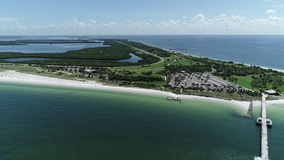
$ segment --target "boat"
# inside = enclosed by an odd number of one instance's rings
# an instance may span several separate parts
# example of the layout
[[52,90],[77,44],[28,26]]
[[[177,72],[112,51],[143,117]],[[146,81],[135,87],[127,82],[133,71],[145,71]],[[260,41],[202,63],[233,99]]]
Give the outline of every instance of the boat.
[[262,123],[262,118],[260,116],[258,119],[257,117],[256,123],[257,125],[261,125]]
[[272,120],[268,118],[266,121],[267,127],[272,127]]

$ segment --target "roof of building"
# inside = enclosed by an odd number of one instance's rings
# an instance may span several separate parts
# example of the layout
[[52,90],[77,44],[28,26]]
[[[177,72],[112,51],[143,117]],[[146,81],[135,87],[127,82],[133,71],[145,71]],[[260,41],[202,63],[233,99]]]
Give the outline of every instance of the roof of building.
[[269,90],[264,91],[269,94],[275,94],[277,92],[271,89]]

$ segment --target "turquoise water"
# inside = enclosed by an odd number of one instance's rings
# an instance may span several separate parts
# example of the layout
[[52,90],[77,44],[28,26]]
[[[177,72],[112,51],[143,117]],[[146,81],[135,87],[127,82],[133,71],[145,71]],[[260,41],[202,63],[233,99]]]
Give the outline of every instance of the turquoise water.
[[284,105],[273,105],[269,106],[267,114],[269,115],[267,116],[273,120],[273,127],[268,133],[269,145],[270,149],[269,147],[270,158],[274,160],[282,159],[282,157],[284,157],[284,116]]
[[[212,101],[189,100],[175,101],[169,101],[163,96],[144,95],[128,93],[92,90],[37,86],[16,84],[0,83],[0,96],[1,100],[0,111],[0,160],[51,160],[63,160],[116,159],[145,159],[150,160],[159,159],[222,160],[251,160],[256,155],[260,155],[260,127],[255,125],[255,120],[236,117],[236,113],[244,113],[241,109]],[[284,147],[283,135],[284,130],[283,119],[284,110],[281,106],[272,106],[268,113],[273,120],[273,127],[269,132],[270,159],[277,160],[284,155]],[[254,111],[256,118],[260,112],[257,107]]]

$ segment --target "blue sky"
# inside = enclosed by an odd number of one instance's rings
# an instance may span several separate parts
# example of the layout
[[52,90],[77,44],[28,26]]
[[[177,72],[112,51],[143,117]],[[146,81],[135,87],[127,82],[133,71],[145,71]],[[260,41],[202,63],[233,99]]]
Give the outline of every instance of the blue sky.
[[0,34],[3,35],[129,35],[133,34],[137,35],[154,34],[269,34],[284,35],[284,0],[177,0],[173,1],[161,0],[145,0],[141,1],[127,0],[67,0],[20,0],[8,1],[1,1],[0,10]]

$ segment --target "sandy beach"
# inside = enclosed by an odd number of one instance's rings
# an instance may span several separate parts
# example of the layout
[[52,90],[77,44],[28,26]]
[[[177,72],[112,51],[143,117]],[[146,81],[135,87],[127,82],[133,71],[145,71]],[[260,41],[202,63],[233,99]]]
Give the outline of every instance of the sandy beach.
[[[193,99],[208,100],[217,101],[219,102],[231,104],[233,106],[241,107],[245,109],[248,109],[250,102],[247,102],[231,100],[231,101],[214,98],[205,97],[189,95],[177,95],[173,93],[149,89],[135,88],[126,87],[114,86],[109,86],[93,81],[88,81],[84,82],[80,81],[70,80],[55,78],[42,76],[23,73],[7,70],[9,71],[6,71],[0,72],[0,82],[23,83],[28,84],[57,86],[62,87],[68,87],[83,88],[88,89],[107,90],[114,91],[127,92],[134,93],[158,95],[166,96],[170,96],[174,97],[178,96],[182,98],[183,99]],[[284,100],[276,100],[274,101],[268,101],[267,103],[268,105],[277,104],[284,104]],[[261,103],[257,101],[253,103],[257,106]]]

